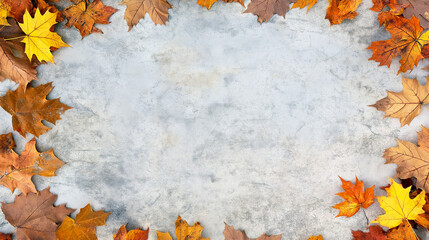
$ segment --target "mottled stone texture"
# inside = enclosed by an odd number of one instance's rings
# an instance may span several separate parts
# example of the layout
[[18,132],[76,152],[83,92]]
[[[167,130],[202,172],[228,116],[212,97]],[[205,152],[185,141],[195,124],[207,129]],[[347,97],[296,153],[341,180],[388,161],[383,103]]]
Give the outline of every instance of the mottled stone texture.
[[[68,203],[69,207],[80,208],[90,202],[96,210],[103,209],[113,212],[105,226],[97,229],[100,239],[108,239],[122,224],[174,232],[174,221],[179,214],[191,223],[199,220],[205,228],[203,236],[221,240],[224,222],[246,230],[250,237],[256,237],[265,232],[269,234],[284,234],[284,239],[301,240],[320,233],[328,240],[351,239],[350,229],[365,229],[366,221],[362,211],[351,218],[335,218],[338,211],[330,207],[342,200],[333,194],[341,190],[338,175],[350,181],[357,176],[368,184],[377,186],[377,194],[384,194],[378,187],[388,183],[388,176],[394,176],[395,165],[385,166],[382,157],[384,149],[395,145],[395,138],[415,141],[421,123],[428,123],[429,113],[426,109],[411,125],[401,128],[397,119],[382,119],[383,113],[366,106],[385,96],[385,89],[397,91],[402,90],[397,61],[389,69],[367,60],[373,54],[365,48],[373,41],[386,39],[389,35],[377,26],[376,13],[370,12],[371,2],[366,0],[358,9],[359,15],[354,21],[331,27],[328,21],[324,19],[327,1],[322,1],[306,14],[306,10],[293,9],[283,18],[277,16],[261,26],[254,15],[241,13],[244,9],[238,4],[216,3],[209,12],[198,6],[194,0],[173,1],[174,8],[167,26],[156,26],[147,18],[129,32],[123,16],[125,8],[116,0],[104,1],[120,9],[111,19],[112,25],[100,26],[105,35],[93,34],[81,40],[77,30],[60,29],[59,33],[72,48],[61,49],[54,54],[56,63],[39,67],[39,83],[54,82],[55,88],[49,97],[60,97],[63,102],[73,107],[53,129],[38,140],[39,150],[54,148],[56,155],[67,163],[54,178],[34,177],[38,190],[50,186],[52,192],[59,195],[58,203]],[[1,133],[11,132],[11,119],[7,113],[0,109]],[[0,200],[10,202],[14,198],[6,188],[0,187]],[[375,203],[366,213],[372,221],[381,211]],[[12,227],[0,216],[0,231],[13,231]],[[15,85],[7,81],[0,85],[1,94]],[[424,82],[424,70],[415,70],[412,75]],[[21,151],[25,140],[14,133]]]

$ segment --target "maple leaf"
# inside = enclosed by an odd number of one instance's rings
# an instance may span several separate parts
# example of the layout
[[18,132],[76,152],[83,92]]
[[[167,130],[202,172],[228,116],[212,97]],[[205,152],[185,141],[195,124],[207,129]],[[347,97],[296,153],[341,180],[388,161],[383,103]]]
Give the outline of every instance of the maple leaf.
[[386,112],[384,117],[398,118],[400,121],[402,127],[407,124],[409,125],[414,118],[420,114],[423,105],[429,104],[429,86],[428,81],[424,86],[420,85],[417,79],[402,78],[403,92],[393,92],[387,91],[387,97],[380,100],[371,106],[376,108],[377,110]]
[[429,0],[401,0],[403,4],[408,6],[404,9],[403,15],[404,17],[409,19],[414,16],[414,17],[418,18],[420,22],[420,26],[426,29],[429,28]]
[[31,0],[2,0],[1,3],[9,7],[10,9],[8,16],[15,18],[18,21],[22,21],[24,13],[28,10],[29,12],[33,7],[33,5]]
[[312,236],[307,240],[323,240],[323,237],[320,235],[316,236]]
[[226,3],[231,3],[235,2],[240,4],[244,7],[245,7],[244,4],[244,0],[221,0]]
[[412,200],[409,195],[411,188],[411,186],[405,189],[401,185],[397,183],[392,179],[390,179],[391,185],[389,188],[386,188],[387,196],[376,197],[380,204],[380,207],[384,209],[386,213],[380,216],[375,220],[371,223],[379,223],[380,225],[392,228],[399,226],[402,222],[402,220],[415,220],[419,214],[425,213],[422,208],[425,203],[425,192],[423,191]]
[[96,232],[95,227],[105,225],[106,218],[112,213],[107,213],[102,210],[94,212],[89,203],[77,214],[75,219],[69,218],[71,217],[66,217],[56,232],[57,240],[73,240],[78,239],[93,240],[97,240]]
[[63,113],[71,108],[59,101],[59,99],[47,100],[46,97],[53,88],[51,82],[34,88],[28,85],[27,88],[19,88],[15,91],[8,91],[5,96],[0,97],[0,106],[12,116],[12,122],[14,130],[18,131],[21,135],[25,137],[26,132],[30,133],[37,137],[51,129],[43,124],[41,120],[45,120],[54,124],[60,119],[60,113]]
[[387,236],[383,229],[378,225],[375,226],[369,226],[369,232],[355,231],[352,230],[353,240],[386,240]]
[[103,24],[107,24],[111,23],[108,20],[112,14],[113,14],[118,10],[109,6],[105,6],[100,0],[96,0],[88,5],[83,1],[75,5],[70,6],[63,11],[63,13],[67,19],[66,27],[69,28],[73,26],[79,30],[82,38],[92,33],[102,33],[102,31],[94,26],[95,23]]
[[0,240],[12,240],[12,234],[6,234],[0,233]]
[[37,150],[35,145],[36,143],[35,139],[33,139],[27,143],[24,151],[19,155],[15,153],[12,149],[15,145],[11,133],[8,134],[0,135],[0,184],[9,188],[12,192],[17,188],[21,190],[25,194],[32,192],[36,193],[37,191],[32,181],[31,180],[32,176],[37,175],[48,177],[56,176],[54,172],[65,164],[55,156],[52,149],[48,151],[40,153]]
[[402,17],[391,15],[389,24],[385,25],[386,30],[391,34],[391,39],[373,42],[368,48],[373,51],[373,56],[368,60],[373,60],[379,62],[381,66],[386,65],[390,67],[392,61],[396,56],[401,56],[400,63],[402,64],[397,73],[406,72],[413,69],[423,57],[422,53],[422,47],[428,43],[429,43],[429,32],[422,33],[423,29],[419,24],[419,20],[413,16],[410,20]]
[[201,7],[205,7],[208,11],[214,3],[218,1],[219,0],[197,0],[197,4],[201,6]]
[[126,227],[126,225],[124,225],[120,227],[118,231],[113,237],[114,240],[147,240],[148,238],[149,229],[145,230],[137,229],[132,230],[127,232]]
[[16,235],[17,233],[17,239],[22,240],[38,239],[51,240],[55,240],[56,238],[55,232],[58,226],[57,224],[61,223],[66,216],[72,213],[75,210],[68,208],[64,205],[54,206],[55,201],[57,200],[57,196],[50,192],[49,187],[37,193],[31,193],[27,195],[22,194],[16,197],[13,203],[6,204],[2,202],[1,207],[6,219],[9,223],[17,228]]
[[415,233],[412,228],[410,224],[407,220],[402,220],[401,225],[400,223],[399,227],[389,230],[389,232],[387,234],[387,239],[390,240],[420,240],[420,239]]
[[293,4],[292,9],[294,8],[298,8],[302,9],[306,7],[306,5],[307,7],[308,5],[307,12],[319,1],[317,0],[298,0],[297,2]]
[[[246,231],[236,229],[235,230],[233,226],[230,226],[225,223],[225,227],[223,232],[225,239],[226,240],[250,240],[250,239],[245,232]],[[282,236],[282,234],[278,235],[273,235],[269,236],[264,233],[262,235],[255,239],[253,240],[281,240]]]
[[[198,221],[193,226],[189,226],[188,223],[179,216],[178,217],[175,223],[176,228],[175,232],[177,240],[209,240],[209,238],[202,238],[201,235],[203,228]],[[159,240],[170,240],[172,239],[169,233],[165,233],[157,231],[156,232]]]
[[25,88],[29,82],[33,80],[37,80],[37,71],[32,67],[30,62],[26,59],[15,57],[9,45],[4,40],[0,39],[0,78],[6,78],[18,83]]
[[47,11],[42,15],[40,12],[39,8],[37,8],[33,19],[30,14],[27,10],[24,15],[23,23],[19,23],[19,25],[25,34],[26,34],[21,42],[25,43],[25,52],[31,62],[31,60],[34,54],[39,61],[45,61],[54,63],[52,54],[50,48],[52,47],[57,48],[66,47],[70,46],[63,42],[60,36],[56,33],[50,30],[52,26],[56,24],[57,12],[53,13]]
[[403,10],[409,6],[405,4],[401,4],[396,0],[372,0],[374,5],[372,6],[374,7],[370,8],[372,11],[379,12],[383,10],[386,6],[388,6],[390,10],[389,9],[390,13],[391,13],[395,15],[399,15],[403,13]]
[[285,18],[285,14],[289,11],[289,5],[298,1],[296,0],[252,0],[245,11],[242,13],[250,13],[254,14],[258,16],[258,22],[261,23],[266,22],[272,18],[272,16],[276,14]]
[[351,217],[359,211],[361,207],[366,208],[370,207],[374,202],[374,186],[365,190],[363,181],[359,181],[356,176],[356,183],[354,186],[350,181],[346,181],[340,177],[344,191],[336,194],[346,200],[336,205],[332,208],[340,209],[340,213],[336,217],[342,216]]
[[165,25],[168,20],[168,10],[172,7],[170,3],[167,2],[167,0],[123,0],[120,5],[126,5],[127,7],[125,13],[124,19],[126,19],[130,31],[132,27],[138,23],[140,19],[144,19],[147,12],[155,24]]
[[359,14],[355,11],[360,4],[362,0],[329,0],[329,5],[327,9],[325,19],[329,19],[331,26],[336,24],[340,24],[341,23],[346,19],[352,20],[353,19]]
[[160,232],[156,230],[156,235],[157,233],[158,240],[172,240],[172,238],[168,232],[164,233],[165,232]]
[[11,9],[12,8],[8,5],[4,4],[2,0],[0,2],[0,25],[4,25],[9,26],[9,24],[7,20],[8,15]]

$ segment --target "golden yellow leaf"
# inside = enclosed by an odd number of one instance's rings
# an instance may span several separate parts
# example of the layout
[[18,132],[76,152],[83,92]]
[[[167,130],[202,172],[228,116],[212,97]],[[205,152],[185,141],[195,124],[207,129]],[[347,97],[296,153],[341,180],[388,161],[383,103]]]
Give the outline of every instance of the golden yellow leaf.
[[178,240],[209,240],[209,238],[202,238],[201,235],[203,228],[198,221],[192,227],[188,225],[188,224],[184,219],[183,221],[179,215],[178,217],[175,224],[176,228],[175,232],[177,239]]
[[10,25],[7,20],[7,17],[11,8],[10,6],[4,3],[5,2],[1,0],[0,3],[0,25],[4,25],[8,26]]
[[412,228],[410,224],[407,220],[402,220],[401,225],[400,223],[399,227],[389,230],[389,232],[387,234],[387,240],[420,240],[420,239],[416,234]]
[[31,60],[34,54],[39,61],[46,61],[54,63],[53,58],[50,47],[58,48],[70,46],[63,42],[60,36],[56,33],[50,30],[53,25],[57,23],[56,20],[58,12],[52,13],[47,10],[43,16],[38,8],[33,19],[28,11],[25,12],[23,20],[23,23],[19,23],[20,27],[26,35],[22,41],[25,45],[25,52],[31,62]]
[[156,235],[157,233],[158,240],[172,240],[172,238],[168,232],[164,233],[165,232],[160,232],[156,230]]
[[405,189],[403,188],[401,184],[396,183],[392,178],[390,188],[386,188],[387,193],[387,197],[385,196],[377,197],[380,204],[380,207],[384,209],[386,213],[380,216],[375,220],[371,223],[379,223],[380,225],[392,228],[399,226],[403,220],[416,220],[419,214],[425,213],[422,208],[425,203],[425,192],[423,191],[412,200],[409,196],[411,186]]
[[320,235],[316,236],[312,236],[307,240],[323,240],[323,237]]
[[306,5],[307,7],[308,5],[307,12],[319,1],[317,0],[298,0],[297,2],[293,4],[292,9],[294,8],[298,8],[302,9],[306,7]]
[[208,11],[214,3],[218,1],[219,0],[198,0],[197,3],[199,5],[202,7],[205,7]]

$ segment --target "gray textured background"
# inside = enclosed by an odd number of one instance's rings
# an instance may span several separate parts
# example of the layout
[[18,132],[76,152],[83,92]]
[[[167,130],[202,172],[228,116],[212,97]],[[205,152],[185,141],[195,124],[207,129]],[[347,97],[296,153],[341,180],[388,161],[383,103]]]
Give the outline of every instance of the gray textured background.
[[[328,2],[323,0],[306,14],[306,10],[292,9],[285,19],[277,16],[261,26],[254,15],[241,13],[244,9],[238,4],[216,3],[209,12],[201,8],[192,0],[174,1],[168,26],[156,26],[147,18],[129,32],[123,16],[125,7],[118,5],[119,1],[104,1],[120,10],[111,18],[112,24],[100,27],[105,34],[93,34],[81,40],[77,29],[66,30],[60,25],[59,32],[72,48],[61,49],[54,54],[56,63],[39,67],[39,83],[54,82],[55,88],[50,95],[73,107],[53,129],[38,140],[39,150],[54,149],[57,156],[67,163],[54,178],[33,177],[39,190],[50,185],[51,191],[59,195],[58,203],[66,203],[73,208],[81,208],[89,202],[98,210],[112,211],[106,226],[98,228],[99,239],[109,239],[121,224],[174,232],[174,221],[179,214],[191,223],[199,220],[205,228],[203,236],[218,240],[222,239],[223,222],[245,229],[250,237],[256,237],[266,231],[270,234],[284,234],[284,239],[306,239],[311,235],[321,234],[327,239],[351,239],[350,229],[365,229],[366,222],[362,211],[351,218],[335,218],[338,211],[330,207],[342,200],[334,194],[341,191],[338,175],[352,181],[356,175],[370,185],[383,186],[394,173],[395,166],[386,166],[381,156],[384,149],[395,145],[395,138],[416,141],[416,132],[429,118],[427,109],[408,126],[401,128],[398,119],[382,119],[383,113],[366,106],[385,96],[385,90],[402,91],[397,61],[388,69],[368,60],[372,53],[366,49],[372,41],[386,39],[389,35],[378,27],[375,13],[368,9],[373,5],[367,0],[358,8],[359,16],[354,20],[332,27],[324,17]],[[0,109],[1,133],[12,132],[10,115]],[[13,198],[8,189],[0,187],[0,201],[11,202]],[[371,221],[382,212],[375,203],[367,212]],[[14,231],[1,214],[0,231]],[[0,86],[1,94],[15,85],[6,80]],[[412,75],[424,82],[424,71],[415,70]],[[21,151],[26,140],[14,133]],[[156,239],[153,231],[150,239]]]

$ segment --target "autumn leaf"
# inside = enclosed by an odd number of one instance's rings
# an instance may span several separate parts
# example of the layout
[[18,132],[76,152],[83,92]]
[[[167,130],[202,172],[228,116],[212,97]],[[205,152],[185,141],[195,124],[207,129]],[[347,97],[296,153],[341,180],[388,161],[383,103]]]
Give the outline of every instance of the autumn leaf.
[[285,14],[289,11],[289,5],[298,1],[296,0],[252,0],[245,11],[242,13],[250,13],[254,14],[258,16],[258,22],[261,23],[266,22],[272,18],[272,16],[276,14],[285,18]]
[[201,7],[205,7],[208,11],[214,3],[218,1],[219,0],[197,0],[197,4],[201,6]]
[[125,13],[124,19],[126,19],[130,31],[132,27],[138,23],[140,19],[144,19],[147,12],[154,23],[157,24],[165,25],[168,20],[169,15],[167,10],[171,8],[171,4],[166,1],[168,0],[123,0],[120,5],[126,5],[127,7]]
[[316,236],[312,236],[307,240],[323,240],[323,237],[320,235]]
[[49,187],[37,193],[31,193],[27,195],[22,194],[16,197],[13,203],[6,204],[2,202],[1,207],[7,221],[16,228],[17,239],[22,240],[38,239],[51,240],[55,240],[56,238],[55,232],[58,226],[67,215],[71,214],[74,210],[66,207],[65,204],[57,206],[53,206],[58,197],[50,192]]
[[[209,238],[202,238],[201,235],[203,228],[198,221],[193,226],[189,226],[187,222],[184,219],[183,221],[179,215],[175,223],[176,228],[175,232],[177,240],[209,240]],[[169,233],[165,233],[157,231],[156,231],[158,238],[158,240],[170,240],[172,239]]]
[[33,139],[27,143],[24,151],[19,155],[12,150],[15,146],[11,133],[8,134],[0,135],[0,172],[2,173],[0,176],[0,184],[9,188],[12,192],[17,188],[21,190],[25,195],[30,192],[36,193],[37,191],[32,181],[31,180],[32,176],[37,175],[47,177],[56,176],[54,172],[65,164],[55,156],[52,149],[43,153],[38,152],[35,145],[36,143],[35,139]]
[[110,23],[108,20],[112,14],[118,10],[109,6],[105,6],[100,0],[95,0],[88,5],[83,1],[76,5],[70,6],[63,11],[63,13],[67,19],[66,27],[69,28],[73,26],[79,30],[82,38],[92,33],[102,33],[102,31],[94,26],[95,23],[102,24],[106,24]]
[[386,112],[384,117],[398,118],[400,120],[401,126],[412,123],[411,122],[414,118],[419,115],[422,109],[423,105],[429,104],[429,86],[428,81],[424,86],[420,85],[417,79],[402,78],[403,92],[393,92],[387,91],[387,97],[380,100],[376,102],[376,104],[370,106],[374,107],[378,110]]
[[89,203],[77,214],[75,219],[69,218],[71,217],[66,217],[56,232],[57,240],[77,240],[75,239],[84,240],[97,240],[96,232],[95,227],[105,225],[105,222],[110,213],[107,213],[102,210],[94,212]]
[[53,13],[46,11],[43,16],[38,8],[33,19],[27,10],[24,15],[23,23],[19,23],[19,25],[25,34],[24,38],[22,41],[25,45],[25,52],[31,62],[31,60],[34,54],[39,61],[45,61],[54,63],[52,54],[50,48],[52,47],[57,48],[66,47],[70,46],[63,42],[60,36],[56,33],[50,30],[52,26],[56,24],[57,12]]
[[369,226],[369,232],[355,231],[352,230],[353,240],[386,240],[387,236],[383,229],[378,225],[375,226]]
[[331,26],[336,24],[340,24],[341,23],[346,19],[352,20],[353,19],[359,14],[355,11],[360,4],[362,0],[329,0],[329,5],[327,9],[325,19],[329,19]]
[[0,25],[10,26],[7,20],[8,15],[11,9],[11,7],[3,3],[3,0],[0,0]]
[[147,240],[148,238],[149,229],[145,230],[137,229],[132,230],[127,232],[126,227],[126,225],[124,225],[120,227],[118,231],[113,237],[114,240]]
[[244,0],[221,0],[226,3],[231,3],[235,2],[241,4],[244,8]]
[[0,233],[0,240],[12,240],[12,234],[8,234]]
[[23,20],[23,16],[24,14],[27,10],[30,11],[33,7],[32,1],[30,0],[2,0],[2,4],[6,5],[10,7],[10,10],[8,16],[15,18],[16,20],[21,22]]
[[[225,239],[226,240],[250,240],[250,239],[245,232],[246,231],[236,229],[235,230],[233,226],[230,226],[225,223],[225,227],[223,232]],[[282,236],[282,234],[278,235],[270,235],[272,236],[266,235],[265,233],[253,240],[281,240]],[[317,238],[314,239],[317,240]],[[324,239],[322,238],[321,238],[322,240]]]
[[399,226],[402,222],[402,220],[415,220],[419,214],[425,213],[422,208],[425,203],[425,193],[424,191],[419,194],[415,198],[411,199],[409,195],[411,188],[411,186],[405,189],[401,185],[397,183],[391,178],[391,186],[386,189],[387,193],[387,198],[386,196],[376,197],[380,204],[380,207],[384,209],[386,213],[380,216],[375,220],[371,223],[379,223],[380,225],[392,228]]
[[411,19],[413,16],[419,19],[420,23],[420,26],[424,28],[424,29],[428,29],[429,27],[429,1],[427,0],[401,0],[404,4],[409,6],[404,10],[403,15],[406,18]]
[[168,232],[164,233],[165,232],[160,232],[156,230],[156,235],[157,233],[158,240],[172,240],[172,238]]
[[396,56],[401,56],[400,62],[401,66],[398,72],[398,74],[402,72],[406,72],[413,69],[423,57],[422,53],[422,47],[428,43],[429,43],[429,32],[422,33],[423,29],[419,24],[419,20],[413,16],[410,20],[402,17],[400,17],[386,13],[391,15],[389,24],[385,25],[386,30],[391,34],[391,39],[373,42],[368,48],[373,51],[373,56],[368,60],[373,60],[379,62],[381,66],[385,65],[390,67],[392,61]]
[[399,2],[396,0],[372,0],[374,5],[372,6],[374,7],[370,8],[372,11],[379,12],[383,10],[386,6],[388,6],[390,10],[389,11],[391,14],[398,15],[402,14],[404,9],[409,6],[406,4],[397,3]]
[[404,219],[399,226],[399,227],[389,230],[389,231],[387,234],[387,240],[420,240],[420,238],[416,235],[408,221]]
[[308,5],[307,12],[319,1],[317,0],[299,0],[293,4],[292,9],[294,8],[298,8],[302,9],[306,7],[306,5],[307,7]]
[[8,91],[5,96],[0,97],[0,106],[12,116],[12,122],[14,130],[18,131],[24,137],[27,132],[32,134],[37,137],[50,130],[50,128],[44,125],[41,120],[44,120],[55,124],[57,120],[61,119],[60,114],[71,108],[59,101],[59,99],[47,100],[46,97],[53,88],[51,83],[49,83],[35,87],[27,86],[27,88],[19,88],[15,91]]
[[340,177],[342,183],[342,187],[344,190],[344,192],[337,193],[338,196],[342,197],[345,201],[335,205],[333,208],[339,209],[340,213],[335,217],[343,216],[350,217],[354,215],[359,211],[361,207],[366,208],[370,207],[374,202],[374,186],[365,190],[363,181],[359,181],[356,176],[356,183],[354,186],[350,181],[346,181]]

